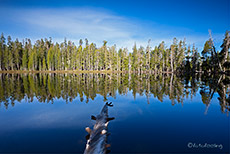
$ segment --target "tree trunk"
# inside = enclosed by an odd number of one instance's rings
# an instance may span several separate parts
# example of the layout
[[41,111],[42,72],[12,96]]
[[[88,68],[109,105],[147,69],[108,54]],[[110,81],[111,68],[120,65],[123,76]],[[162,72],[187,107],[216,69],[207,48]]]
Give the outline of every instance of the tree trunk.
[[173,73],[174,69],[173,71],[174,68],[173,67],[173,51],[171,51],[171,69]]

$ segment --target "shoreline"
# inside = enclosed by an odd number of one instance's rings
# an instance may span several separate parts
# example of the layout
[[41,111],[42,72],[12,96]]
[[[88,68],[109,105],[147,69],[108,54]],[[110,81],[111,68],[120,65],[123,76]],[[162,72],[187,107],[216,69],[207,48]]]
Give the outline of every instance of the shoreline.
[[139,72],[131,71],[107,71],[103,70],[99,71],[93,70],[86,70],[82,71],[76,70],[63,70],[47,71],[49,70],[43,71],[36,71],[32,70],[34,71],[24,70],[9,70],[7,71],[3,70],[5,71],[0,71],[1,74],[17,74],[30,73],[34,74],[39,73],[67,73],[71,74],[88,73],[142,73],[157,74],[162,73],[167,74],[171,74],[175,72],[162,72],[146,71]]

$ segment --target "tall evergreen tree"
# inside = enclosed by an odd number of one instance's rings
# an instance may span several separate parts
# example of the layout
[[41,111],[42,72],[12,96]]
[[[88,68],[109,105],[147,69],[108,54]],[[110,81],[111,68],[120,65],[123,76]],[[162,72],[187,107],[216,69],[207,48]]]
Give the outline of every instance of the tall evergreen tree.
[[230,62],[229,51],[230,53],[229,48],[230,50],[230,34],[228,33],[230,33],[228,30],[227,32],[226,30],[225,37],[221,46],[222,49],[220,53],[220,60],[222,65],[224,65],[224,72],[225,70],[226,67],[229,68]]
[[6,44],[5,43],[5,38],[3,33],[1,34],[0,43],[0,71],[4,69],[4,60],[5,62],[4,58],[5,60],[4,53]]

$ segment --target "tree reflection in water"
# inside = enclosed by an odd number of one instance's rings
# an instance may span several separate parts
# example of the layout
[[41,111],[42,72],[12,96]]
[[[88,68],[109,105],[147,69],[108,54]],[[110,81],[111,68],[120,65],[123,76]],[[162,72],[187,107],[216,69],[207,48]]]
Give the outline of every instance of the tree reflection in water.
[[224,75],[216,74],[195,74],[192,76],[187,76],[179,77],[174,74],[142,74],[120,73],[86,73],[82,74],[52,73],[32,73],[30,74],[0,74],[0,104],[2,105],[7,109],[9,105],[14,106],[16,101],[20,102],[25,99],[26,102],[32,102],[35,97],[37,98],[39,102],[54,103],[54,100],[60,98],[64,99],[66,103],[71,102],[78,96],[80,97],[80,101],[88,103],[89,99],[94,100],[98,94],[104,97],[104,101],[107,101],[108,97],[116,98],[116,95],[126,95],[130,90],[135,100],[137,94],[147,96],[147,103],[150,103],[148,98],[152,97],[156,98],[160,101],[163,102],[165,98],[170,98],[172,105],[179,103],[183,104],[184,99],[190,97],[191,99],[199,92],[201,95],[201,100],[206,106],[206,114],[207,112],[214,93],[217,93],[221,111],[228,114],[230,110],[230,90],[229,77]]

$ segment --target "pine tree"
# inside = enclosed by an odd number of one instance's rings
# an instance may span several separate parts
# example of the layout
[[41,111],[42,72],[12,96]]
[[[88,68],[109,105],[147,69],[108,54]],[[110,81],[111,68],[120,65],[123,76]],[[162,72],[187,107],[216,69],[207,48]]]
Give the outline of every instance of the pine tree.
[[159,63],[160,60],[159,51],[157,46],[156,45],[153,51],[153,67],[154,65],[153,69],[154,67],[154,72],[157,73],[159,69],[160,61]]
[[160,63],[161,68],[160,69],[162,72],[165,71],[165,65],[166,57],[165,46],[164,41],[162,41],[159,46],[158,48],[158,52],[159,50],[161,57],[160,55],[161,59],[160,61],[161,65]]
[[107,42],[107,41],[104,40],[103,43],[102,51],[103,53],[102,52],[103,56],[102,54],[104,60],[104,64],[103,69],[105,70],[109,70],[110,68],[109,69],[110,65],[110,57],[108,56],[110,56],[108,51],[107,48],[107,44],[106,46]]
[[95,44],[93,43],[91,43],[89,47],[89,53],[88,57],[89,61],[88,60],[89,70],[93,70],[94,64],[94,56],[96,55],[94,55],[96,48]]
[[55,66],[55,70],[61,70],[62,66],[61,68],[61,58],[62,60],[60,48],[58,43],[56,43],[55,48],[55,61],[56,65]]
[[196,72],[198,66],[198,62],[199,58],[198,55],[199,57],[197,49],[195,48],[195,44],[193,44],[192,51],[192,71],[193,73]]
[[210,69],[210,57],[212,52],[212,48],[211,41],[210,39],[207,41],[206,41],[202,52],[201,53],[203,57],[201,58],[203,59],[202,64],[202,70],[207,71]]
[[9,50],[7,46],[7,45],[4,46],[3,59],[3,65],[5,70],[9,70],[9,62],[8,64],[9,56]]
[[138,50],[138,65],[139,63],[138,68],[139,73],[142,73],[143,70],[145,70],[143,66],[145,63],[144,47],[140,46],[140,48]]
[[173,40],[173,45],[171,45],[171,53],[170,57],[171,65],[171,71],[174,72],[175,68],[175,61],[178,50],[177,40],[175,37]]
[[136,45],[136,43],[135,43],[133,48],[133,52],[132,57],[133,55],[132,60],[132,69],[133,71],[137,71],[138,69],[138,53]]
[[14,44],[14,60],[15,68],[18,70],[20,70],[21,57],[22,53],[22,46],[21,41],[20,43],[18,39],[17,38]]
[[0,71],[4,69],[4,57],[5,45],[6,47],[5,42],[5,38],[3,33],[1,34],[0,43]]
[[34,51],[31,51],[33,52],[29,55],[28,64],[28,70],[34,70],[33,64],[34,62]]
[[49,71],[51,71],[53,66],[53,62],[54,64],[53,60],[54,60],[53,56],[54,52],[53,51],[53,47],[50,47],[47,54],[47,67]]
[[9,35],[7,39],[8,41],[7,45],[8,47],[8,68],[9,70],[13,70],[14,69],[13,66],[13,43],[10,36]]
[[229,52],[230,46],[230,34],[229,34],[230,32],[228,31],[226,31],[224,41],[223,39],[223,44],[221,46],[222,49],[220,53],[220,59],[221,63],[224,67],[224,72],[225,70],[226,67],[229,68],[230,62],[229,54],[230,50]]
[[151,40],[148,41],[148,46],[146,48],[146,62],[145,66],[146,64],[146,69],[149,70],[150,70],[150,51],[151,53],[150,49],[151,50],[150,46],[150,42]]
[[174,70],[174,60],[175,46],[173,45],[171,45],[170,50],[171,51],[170,56],[170,60],[171,72],[175,71]]
[[175,58],[176,58],[176,68],[182,67],[183,66],[183,62],[185,58],[185,50],[183,46],[185,46],[185,40],[183,41],[180,40],[178,46],[178,52]]
[[111,54],[111,67],[112,71],[118,70],[117,69],[117,56],[116,45],[114,45],[110,47],[109,50]]

